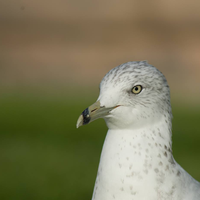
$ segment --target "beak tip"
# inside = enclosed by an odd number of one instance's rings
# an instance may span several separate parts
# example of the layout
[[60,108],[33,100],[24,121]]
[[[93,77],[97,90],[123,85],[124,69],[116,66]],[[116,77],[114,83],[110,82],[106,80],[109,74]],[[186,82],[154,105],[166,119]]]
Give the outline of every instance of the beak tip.
[[81,114],[78,119],[77,121],[76,128],[78,128],[83,125],[83,115]]

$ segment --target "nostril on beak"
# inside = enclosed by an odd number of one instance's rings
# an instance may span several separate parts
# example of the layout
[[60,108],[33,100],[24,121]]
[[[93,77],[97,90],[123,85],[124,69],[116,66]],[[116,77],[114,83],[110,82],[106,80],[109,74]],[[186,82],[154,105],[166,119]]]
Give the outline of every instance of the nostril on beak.
[[92,110],[90,111],[93,112],[97,110],[97,108],[96,108]]

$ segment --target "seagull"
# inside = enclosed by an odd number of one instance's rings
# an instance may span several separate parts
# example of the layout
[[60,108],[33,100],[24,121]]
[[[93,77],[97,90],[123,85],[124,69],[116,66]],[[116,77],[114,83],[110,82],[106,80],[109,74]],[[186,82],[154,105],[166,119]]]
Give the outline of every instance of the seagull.
[[200,184],[181,167],[175,160],[172,153],[172,115],[170,99],[170,90],[165,76],[157,69],[146,61],[134,61],[122,64],[109,71],[102,80],[100,84],[100,93],[96,102],[82,112],[77,122],[77,128],[87,124],[99,118],[104,118],[107,125],[108,129],[101,154],[92,200],[200,200]]

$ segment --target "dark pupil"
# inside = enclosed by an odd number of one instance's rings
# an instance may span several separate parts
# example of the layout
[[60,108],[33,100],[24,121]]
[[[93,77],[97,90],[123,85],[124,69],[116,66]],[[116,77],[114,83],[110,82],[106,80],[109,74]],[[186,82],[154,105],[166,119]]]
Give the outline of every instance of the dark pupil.
[[138,87],[135,87],[135,90],[138,91]]

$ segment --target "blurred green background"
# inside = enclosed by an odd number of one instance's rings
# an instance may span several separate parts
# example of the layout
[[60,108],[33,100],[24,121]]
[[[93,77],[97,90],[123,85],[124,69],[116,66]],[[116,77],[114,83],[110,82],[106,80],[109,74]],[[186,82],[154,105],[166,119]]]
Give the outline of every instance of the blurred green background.
[[118,1],[110,0],[94,1],[68,0],[46,1],[8,0],[10,1],[0,1],[0,116],[0,199],[38,199],[80,199],[84,200],[91,199],[94,184],[100,155],[107,129],[105,123],[102,119],[96,121],[87,126],[76,129],[76,121],[83,110],[96,101],[98,94],[98,86],[102,78],[111,68],[128,61],[146,60],[163,72],[167,79],[171,89],[173,117],[173,150],[176,161],[196,179],[200,182],[200,161],[199,157],[200,151],[200,61],[199,53],[200,49],[200,3],[194,0],[190,1],[183,0],[171,1],[134,1],[130,0]]

